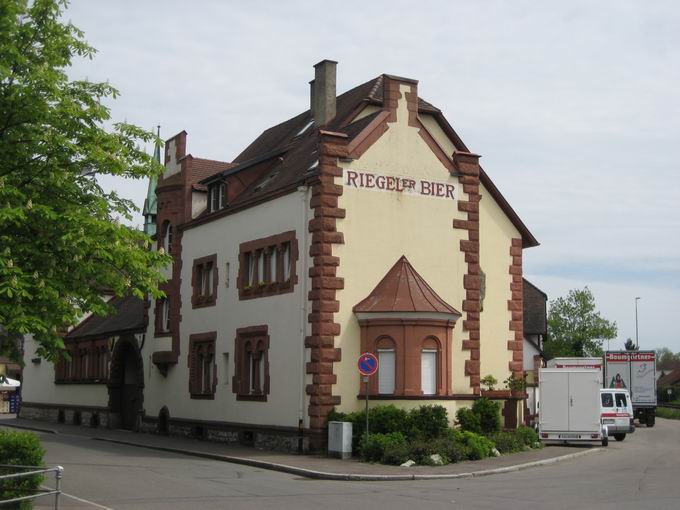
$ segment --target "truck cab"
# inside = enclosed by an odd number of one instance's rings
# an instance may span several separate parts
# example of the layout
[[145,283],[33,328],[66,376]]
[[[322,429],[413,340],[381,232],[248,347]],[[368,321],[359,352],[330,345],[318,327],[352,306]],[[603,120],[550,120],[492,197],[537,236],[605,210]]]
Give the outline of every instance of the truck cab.
[[623,441],[627,434],[635,431],[633,410],[632,403],[628,389],[604,388],[600,390],[601,408],[601,424],[606,427],[609,436],[613,436],[617,441]]

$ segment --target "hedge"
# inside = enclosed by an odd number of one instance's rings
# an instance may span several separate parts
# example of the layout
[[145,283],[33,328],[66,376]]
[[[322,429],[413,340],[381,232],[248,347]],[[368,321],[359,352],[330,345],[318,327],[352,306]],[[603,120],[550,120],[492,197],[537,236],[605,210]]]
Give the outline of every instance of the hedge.
[[[0,435],[0,464],[5,465],[44,466],[43,461],[44,450],[41,445],[38,436],[30,432],[1,430]],[[43,475],[37,475],[27,478],[0,481],[0,501],[28,495],[34,493],[40,486],[44,479]],[[33,504],[29,501],[25,501],[8,508],[31,509]],[[6,468],[0,468],[0,474],[11,474],[21,471],[20,469]]]

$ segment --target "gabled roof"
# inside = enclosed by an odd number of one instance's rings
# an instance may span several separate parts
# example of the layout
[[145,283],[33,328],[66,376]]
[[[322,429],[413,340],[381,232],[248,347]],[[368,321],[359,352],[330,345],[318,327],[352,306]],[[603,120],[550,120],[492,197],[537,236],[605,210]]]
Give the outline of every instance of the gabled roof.
[[[262,132],[253,142],[234,159],[232,168],[216,173],[199,183],[205,185],[223,176],[232,175],[246,169],[254,170],[259,176],[230,203],[230,207],[276,195],[283,190],[294,189],[315,173],[315,164],[318,159],[317,150],[319,134],[318,126],[314,125],[311,111],[307,110]],[[381,75],[338,96],[336,102],[336,116],[323,128],[328,131],[347,134],[349,142],[363,130],[375,117],[353,120],[366,105],[383,106],[383,83],[389,75]],[[481,182],[521,234],[524,247],[538,246],[538,242],[521,220],[482,168],[480,175]],[[451,140],[457,151],[470,152],[438,108],[425,100],[418,98],[418,113],[432,115],[442,129]],[[403,81],[416,82],[405,78],[392,77]]]
[[352,308],[355,313],[390,313],[394,312],[401,313],[422,312],[461,315],[457,310],[443,300],[417,272],[404,255],[393,266],[368,296]]
[[147,321],[144,301],[134,296],[129,296],[125,297],[114,297],[108,302],[114,309],[113,313],[107,316],[91,315],[72,330],[65,336],[65,340],[74,339],[100,338],[127,333],[143,332],[146,327]]
[[659,378],[657,382],[657,386],[666,386],[675,385],[680,383],[680,368],[676,368],[669,373]]

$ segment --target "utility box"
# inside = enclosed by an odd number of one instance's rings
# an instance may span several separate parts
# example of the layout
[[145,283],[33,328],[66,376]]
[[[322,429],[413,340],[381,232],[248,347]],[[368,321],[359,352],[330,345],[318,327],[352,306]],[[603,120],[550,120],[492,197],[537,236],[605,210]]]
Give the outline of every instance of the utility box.
[[352,423],[346,422],[332,421],[328,423],[328,450],[329,456],[345,459],[351,458],[352,454]]

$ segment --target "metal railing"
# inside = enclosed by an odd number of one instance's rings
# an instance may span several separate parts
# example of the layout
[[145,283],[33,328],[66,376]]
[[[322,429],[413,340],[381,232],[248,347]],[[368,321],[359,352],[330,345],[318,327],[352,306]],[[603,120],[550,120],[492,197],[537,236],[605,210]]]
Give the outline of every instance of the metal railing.
[[55,489],[46,488],[42,489],[37,489],[34,494],[4,500],[0,500],[0,507],[11,503],[15,503],[34,499],[47,496],[54,495],[54,508],[58,510],[60,508],[61,484],[64,469],[61,465],[51,468],[45,468],[34,466],[4,465],[0,465],[0,469],[25,469],[30,471],[26,471],[4,475],[0,475],[0,488],[5,480],[26,478],[37,475],[44,475],[48,473],[55,473]]

